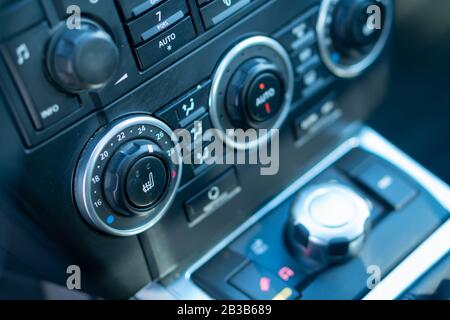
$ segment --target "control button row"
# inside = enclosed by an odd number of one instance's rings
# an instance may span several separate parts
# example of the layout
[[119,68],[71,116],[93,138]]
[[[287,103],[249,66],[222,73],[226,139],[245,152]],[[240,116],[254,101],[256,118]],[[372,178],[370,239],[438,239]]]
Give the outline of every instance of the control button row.
[[141,69],[145,69],[166,58],[180,49],[196,37],[196,32],[191,18],[188,17],[171,28],[136,49],[136,53],[139,61],[139,65]]
[[296,77],[295,86],[294,101],[298,101],[302,98],[307,99],[316,94],[334,80],[331,75],[322,63],[318,47],[315,27],[317,20],[319,8],[315,7],[293,22],[287,27],[276,33],[276,37],[290,53],[290,57],[294,68]]
[[249,263],[229,279],[230,284],[245,294],[250,298],[254,300],[294,300],[299,298],[299,293],[294,289],[286,285],[286,283],[275,275],[261,266],[253,263]]
[[[211,82],[208,80],[203,82],[170,104],[170,106],[157,113],[157,116],[162,119],[173,128],[184,128],[191,134],[191,144],[182,146],[187,150],[191,152],[182,156],[188,159],[184,164],[182,184],[186,183],[205,170],[209,166],[205,163],[212,157],[209,146],[202,141],[203,136],[208,129],[212,128],[212,124],[208,113],[209,105],[208,100],[211,86]],[[202,145],[198,148],[194,148],[195,141],[199,141]]]
[[306,47],[312,43],[314,43],[317,41],[315,29],[316,25],[319,8],[315,7],[291,23],[280,31],[275,34],[275,38],[291,53],[299,50]]
[[202,136],[205,136],[206,131],[212,128],[212,125],[209,114],[205,114],[190,125],[187,129],[190,133],[192,142],[191,145],[181,144],[189,153],[184,155],[185,163],[183,173],[182,184],[187,183],[195,177],[203,173],[206,169],[210,168],[215,161],[216,154],[214,154],[213,145],[215,140],[209,141],[205,141],[201,140]]
[[284,280],[294,272],[288,268],[283,269],[276,275],[258,263],[251,262],[242,255],[230,249],[225,249],[218,254],[193,274],[193,279],[197,284],[214,297],[219,299],[260,300],[294,300],[299,298],[300,294]]
[[[250,4],[252,0],[215,0],[200,9],[205,28],[209,29],[218,24],[237,13],[237,12],[245,7]],[[200,0],[198,5],[204,5],[209,1]]]
[[308,113],[302,115],[294,120],[294,128],[295,138],[299,140],[306,137],[310,133],[321,127],[334,120],[342,114],[342,111],[338,108],[333,100],[328,98],[329,99],[322,100],[317,106],[312,108]]

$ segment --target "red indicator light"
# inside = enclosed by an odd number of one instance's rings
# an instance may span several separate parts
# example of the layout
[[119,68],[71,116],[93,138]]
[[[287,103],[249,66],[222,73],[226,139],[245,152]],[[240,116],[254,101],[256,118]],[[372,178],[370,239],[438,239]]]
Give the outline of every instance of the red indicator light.
[[263,292],[268,292],[270,289],[270,285],[271,281],[270,279],[266,277],[262,277],[259,282],[260,290]]
[[259,86],[260,90],[265,90],[265,84],[264,83],[260,83]]

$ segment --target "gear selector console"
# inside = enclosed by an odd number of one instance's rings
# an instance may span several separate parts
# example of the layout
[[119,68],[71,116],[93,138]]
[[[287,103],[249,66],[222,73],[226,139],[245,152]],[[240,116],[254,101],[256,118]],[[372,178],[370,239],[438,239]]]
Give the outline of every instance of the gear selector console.
[[[256,223],[244,231],[192,274],[193,281],[214,298],[287,299],[361,299],[373,288],[368,286],[367,279],[373,270],[379,272],[380,280],[390,272],[432,232],[448,218],[448,212],[433,199],[422,186],[388,161],[358,147],[334,161],[291,196],[269,211]],[[264,279],[270,279],[272,286],[269,291],[264,284]]]

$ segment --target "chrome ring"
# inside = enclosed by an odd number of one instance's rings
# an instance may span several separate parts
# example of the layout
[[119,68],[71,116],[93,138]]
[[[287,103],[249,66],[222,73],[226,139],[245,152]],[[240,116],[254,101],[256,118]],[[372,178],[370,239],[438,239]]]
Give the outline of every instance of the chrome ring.
[[164,206],[160,208],[158,214],[152,219],[144,224],[132,229],[120,230],[107,225],[98,215],[94,207],[91,192],[91,178],[93,174],[96,160],[109,141],[125,129],[131,126],[138,125],[152,125],[162,130],[169,136],[174,145],[174,149],[179,159],[181,159],[181,153],[176,135],[171,128],[161,121],[149,116],[140,115],[142,116],[133,116],[114,124],[109,128],[105,129],[106,133],[93,138],[90,142],[80,158],[77,168],[74,181],[74,187],[75,199],[83,217],[94,227],[111,235],[124,237],[131,236],[141,233],[147,230],[157,223],[164,215],[168,210],[174,199],[182,177],[182,161],[178,161],[177,165],[178,169],[178,175],[173,190],[166,200]]
[[375,62],[382,52],[389,38],[390,32],[392,28],[393,20],[393,6],[391,0],[377,0],[378,2],[382,2],[386,8],[386,15],[384,27],[381,35],[377,42],[370,52],[362,59],[358,62],[352,65],[346,66],[333,62],[331,58],[331,53],[328,48],[329,39],[326,34],[328,14],[330,10],[330,6],[339,2],[341,0],[323,0],[321,6],[316,29],[320,54],[324,63],[329,70],[335,75],[342,78],[353,78],[358,76]]
[[223,59],[217,69],[214,75],[209,99],[211,120],[214,127],[222,131],[220,137],[227,146],[239,150],[247,150],[255,148],[270,139],[272,134],[272,130],[268,130],[267,134],[263,135],[256,140],[245,143],[238,143],[226,135],[226,130],[220,118],[220,110],[218,110],[220,103],[219,91],[223,81],[224,76],[228,71],[229,66],[246,50],[259,46],[264,46],[274,51],[281,59],[285,67],[287,75],[286,84],[285,102],[281,108],[280,114],[271,129],[279,129],[286,119],[289,113],[293,97],[294,87],[294,73],[290,58],[283,46],[273,39],[265,36],[255,36],[250,38],[245,39],[230,50]]

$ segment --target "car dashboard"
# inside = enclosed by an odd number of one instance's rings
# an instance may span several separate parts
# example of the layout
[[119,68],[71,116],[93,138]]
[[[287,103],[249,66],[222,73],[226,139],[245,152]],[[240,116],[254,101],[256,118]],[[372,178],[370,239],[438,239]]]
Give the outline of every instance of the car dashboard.
[[[395,6],[392,0],[142,0],[92,1],[88,0],[14,1],[0,0],[0,219],[0,248],[4,255],[0,267],[23,287],[22,278],[31,283],[50,283],[64,289],[56,297],[124,299],[333,300],[419,298],[414,285],[449,253],[450,190],[446,184],[364,123],[383,102],[389,85]],[[14,281],[4,280],[1,298],[16,297]],[[31,290],[18,294],[18,298],[49,298]],[[72,282],[74,274],[81,274],[81,280]]]

